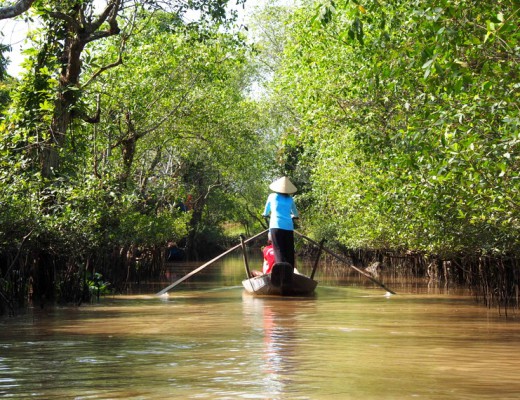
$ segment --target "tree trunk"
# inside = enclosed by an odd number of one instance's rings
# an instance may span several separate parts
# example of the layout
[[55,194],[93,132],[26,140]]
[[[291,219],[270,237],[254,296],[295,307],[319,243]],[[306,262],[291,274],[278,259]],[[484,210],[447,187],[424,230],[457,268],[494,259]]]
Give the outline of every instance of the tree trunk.
[[[63,22],[66,31],[61,38],[56,38],[56,40],[64,39],[64,44],[62,54],[59,58],[62,66],[53,116],[50,128],[49,139],[41,155],[41,167],[42,175],[48,178],[57,172],[60,164],[59,151],[65,144],[68,130],[74,116],[74,108],[80,96],[79,87],[81,72],[81,55],[87,43],[105,37],[115,35],[120,32],[116,18],[121,5],[120,0],[113,0],[108,3],[106,8],[97,21],[91,21],[87,22],[84,18],[80,4],[67,15],[60,12],[50,12],[49,15]],[[109,29],[105,31],[97,31],[104,21],[108,21]]]

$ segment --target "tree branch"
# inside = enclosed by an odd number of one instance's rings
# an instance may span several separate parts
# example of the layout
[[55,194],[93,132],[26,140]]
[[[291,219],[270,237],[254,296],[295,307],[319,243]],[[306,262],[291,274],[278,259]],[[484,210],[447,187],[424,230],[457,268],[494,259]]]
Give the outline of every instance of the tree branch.
[[[101,74],[107,70],[118,66],[123,64],[123,60],[122,56],[124,52],[126,45],[127,41],[135,27],[135,13],[130,24],[130,27],[127,32],[121,35],[121,41],[118,58],[115,62],[102,67],[90,77],[90,79],[81,87],[83,88],[87,86],[97,78]],[[89,41],[95,40],[93,35],[91,35]]]
[[171,111],[166,114],[161,118],[153,125],[147,129],[144,130],[142,134],[143,136],[146,134],[156,130],[157,129],[163,124],[173,115],[177,112],[180,107],[184,103],[188,96],[190,92],[191,91],[187,90],[185,92],[178,103]]
[[117,60],[113,63],[106,65],[102,67],[92,75],[89,79],[82,87],[83,88],[87,87],[91,82],[101,74],[107,70],[115,67],[122,64],[123,62],[122,58],[122,54],[120,53]]
[[81,113],[81,117],[85,122],[90,123],[99,123],[100,121],[100,96],[98,93],[96,101],[96,113],[92,117],[85,114],[86,113]]
[[80,25],[75,19],[68,15],[61,12],[55,11],[49,12],[49,14],[52,18],[53,18],[61,20],[66,22],[73,31],[77,33],[80,31],[81,27]]
[[0,7],[0,20],[4,19],[13,18],[20,15],[26,11],[31,7],[35,0],[18,0],[14,5],[10,6]]
[[112,29],[112,26],[115,22],[119,8],[121,7],[121,0],[111,0],[103,12],[99,16],[97,20],[93,22],[90,26],[90,32],[96,32],[102,24],[109,19],[109,24]]

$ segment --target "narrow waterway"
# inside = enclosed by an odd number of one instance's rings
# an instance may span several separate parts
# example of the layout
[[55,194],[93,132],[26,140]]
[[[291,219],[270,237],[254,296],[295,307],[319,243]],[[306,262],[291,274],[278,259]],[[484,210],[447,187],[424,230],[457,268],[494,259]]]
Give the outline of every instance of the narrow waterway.
[[91,305],[28,310],[19,316],[0,319],[0,397],[19,399],[424,399],[520,399],[520,359],[517,355],[520,344],[520,324],[514,313],[507,318],[476,304],[469,294],[444,290],[431,291],[421,285],[401,286],[394,297],[377,288],[351,283],[340,273],[315,276],[321,281],[314,298],[256,298],[245,294],[239,284],[244,275],[240,256],[230,256],[172,290],[168,296],[158,298],[153,294],[189,271],[192,266],[174,266],[167,281],[132,288],[136,294],[108,296]]

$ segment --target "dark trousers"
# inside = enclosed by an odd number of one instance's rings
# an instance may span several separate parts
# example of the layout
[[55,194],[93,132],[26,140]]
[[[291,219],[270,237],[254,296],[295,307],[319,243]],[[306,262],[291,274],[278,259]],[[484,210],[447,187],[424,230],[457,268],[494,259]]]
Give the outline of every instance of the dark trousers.
[[294,237],[294,232],[291,230],[287,230],[275,228],[271,228],[270,230],[272,238],[273,247],[275,259],[275,263],[282,262],[286,262],[290,264],[294,267],[295,265]]

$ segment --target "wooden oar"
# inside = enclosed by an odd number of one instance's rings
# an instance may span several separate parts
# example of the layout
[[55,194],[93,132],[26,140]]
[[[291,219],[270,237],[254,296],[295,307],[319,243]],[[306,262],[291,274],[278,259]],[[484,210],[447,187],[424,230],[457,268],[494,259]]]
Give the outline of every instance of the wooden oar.
[[241,245],[243,254],[243,258],[246,272],[246,275],[248,279],[251,278],[251,274],[248,262],[247,252],[245,244],[244,236],[242,235],[240,235]]
[[319,244],[319,247],[318,254],[315,261],[310,277],[312,279],[314,279],[314,276],[316,271],[319,264],[319,260],[322,252],[325,239],[322,239]]
[[[331,250],[322,245],[321,248],[325,251],[339,260],[347,264],[347,265],[366,277],[384,289],[388,292],[392,294],[396,294],[395,292],[388,288],[382,283],[377,280],[366,272],[354,266],[345,258],[335,253]],[[319,243],[304,235],[296,231],[294,231],[296,234],[312,243],[320,247],[320,243]]]
[[243,256],[244,263],[245,265],[246,275],[253,292],[255,292],[255,290],[252,283],[251,282],[251,278],[252,278],[249,266],[246,247],[244,237],[243,235],[240,235],[241,244]]
[[[182,282],[200,271],[206,267],[210,265],[226,255],[240,247],[243,244],[239,244],[224,252],[218,256],[207,262],[173,283],[156,294],[157,296],[161,296]],[[244,241],[246,243],[251,241],[266,233],[268,231],[267,229]]]

